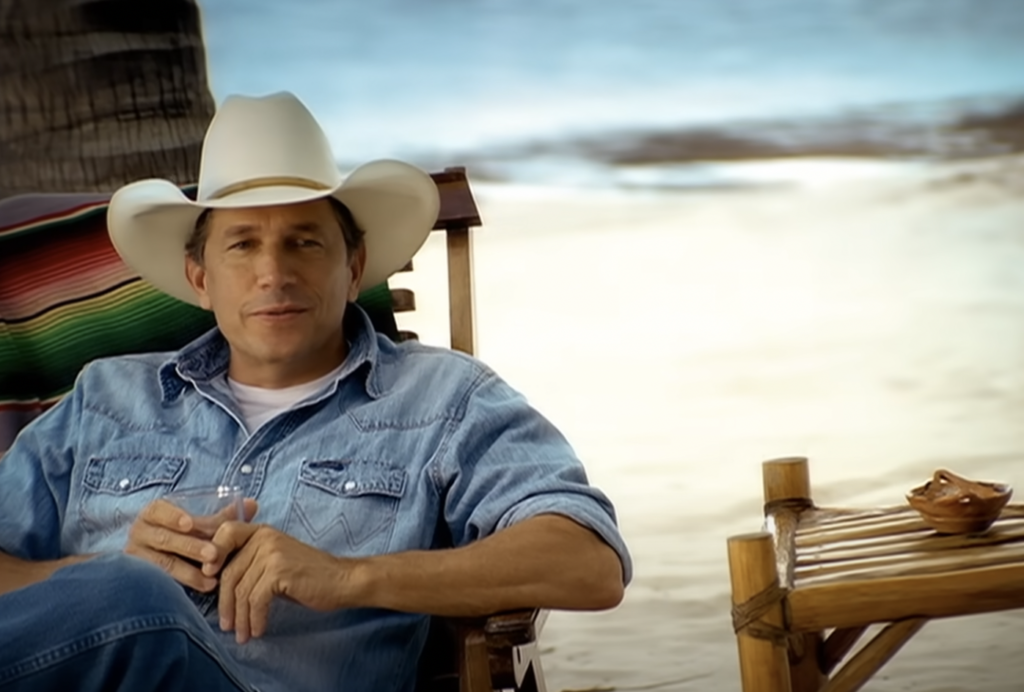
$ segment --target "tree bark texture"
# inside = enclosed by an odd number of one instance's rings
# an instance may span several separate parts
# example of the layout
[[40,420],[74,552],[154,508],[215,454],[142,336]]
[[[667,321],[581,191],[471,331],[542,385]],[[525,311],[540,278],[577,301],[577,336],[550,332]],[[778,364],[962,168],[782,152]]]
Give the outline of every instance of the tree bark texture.
[[0,198],[28,192],[107,192],[131,181],[149,177],[163,177],[183,185],[197,180],[202,138],[215,110],[208,84],[199,8],[194,0],[0,0]]

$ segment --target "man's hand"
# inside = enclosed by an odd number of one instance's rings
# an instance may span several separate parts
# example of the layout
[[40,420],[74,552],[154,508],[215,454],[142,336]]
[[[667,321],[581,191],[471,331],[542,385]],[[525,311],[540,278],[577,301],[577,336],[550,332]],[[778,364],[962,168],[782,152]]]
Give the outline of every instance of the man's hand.
[[[210,538],[199,531],[194,518],[182,509],[164,500],[157,500],[146,507],[132,525],[124,552],[146,560],[156,565],[180,583],[201,592],[210,592],[218,585],[215,576],[206,576],[200,569],[201,563],[218,559],[219,551]],[[248,498],[245,502],[245,514],[249,519],[256,513],[257,504]]]
[[[237,643],[243,644],[253,637],[260,637],[265,633],[270,605],[274,597],[282,597],[317,611],[330,611],[346,605],[343,594],[351,575],[350,566],[356,564],[355,560],[337,557],[307,545],[269,526],[226,521],[212,539],[219,557],[215,561],[204,563],[202,571],[204,578],[211,578],[220,571],[219,613],[221,630],[235,630]],[[238,550],[225,568],[224,559]]]

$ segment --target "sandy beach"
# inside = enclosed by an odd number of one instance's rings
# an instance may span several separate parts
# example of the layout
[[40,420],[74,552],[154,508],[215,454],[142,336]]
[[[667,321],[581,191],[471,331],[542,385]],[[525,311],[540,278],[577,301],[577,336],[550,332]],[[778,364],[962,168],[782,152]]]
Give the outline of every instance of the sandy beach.
[[[615,501],[637,572],[621,607],[603,614],[552,613],[542,639],[549,690],[739,690],[736,654],[730,623],[725,538],[760,528],[760,461],[779,456],[808,455],[816,501],[822,504],[871,505],[900,504],[906,491],[944,466],[977,479],[1000,480],[1024,489],[1024,427],[1018,422],[1024,399],[1024,161],[1018,156],[915,166],[838,160],[798,159],[800,183],[714,191],[599,190],[478,183],[476,190],[485,224],[475,243],[479,354],[568,434],[597,484]],[[1008,691],[1024,688],[1024,611],[929,623],[865,690]],[[443,238],[435,236],[416,259],[416,271],[394,282],[417,290],[419,311],[402,319],[428,343],[446,343]]]

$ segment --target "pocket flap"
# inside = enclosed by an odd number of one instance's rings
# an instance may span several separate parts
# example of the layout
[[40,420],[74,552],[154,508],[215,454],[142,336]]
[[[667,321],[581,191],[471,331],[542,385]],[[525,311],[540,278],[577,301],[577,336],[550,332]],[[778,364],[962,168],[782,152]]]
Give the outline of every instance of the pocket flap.
[[141,455],[103,458],[92,457],[88,460],[83,483],[93,491],[118,495],[130,494],[144,488],[160,485],[173,485],[181,475],[188,461],[184,458],[158,455]]
[[397,498],[403,497],[406,475],[403,469],[389,467],[380,463],[343,460],[318,460],[303,462],[300,472],[300,481],[338,496],[384,495]]

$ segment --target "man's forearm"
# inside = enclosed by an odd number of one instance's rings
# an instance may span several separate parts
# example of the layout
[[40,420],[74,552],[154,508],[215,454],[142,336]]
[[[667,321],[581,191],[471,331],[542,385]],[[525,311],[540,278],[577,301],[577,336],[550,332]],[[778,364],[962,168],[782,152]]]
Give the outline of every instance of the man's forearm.
[[26,587],[46,579],[56,571],[62,567],[89,559],[89,555],[75,556],[49,561],[29,561],[21,559],[0,551],[0,596],[15,590]]
[[613,607],[621,601],[623,590],[622,565],[616,553],[593,532],[562,516],[543,515],[522,522],[465,547],[446,550],[415,551],[372,557],[358,562],[349,579],[357,605],[447,616],[479,616],[512,609],[532,607],[578,610],[595,610]]

